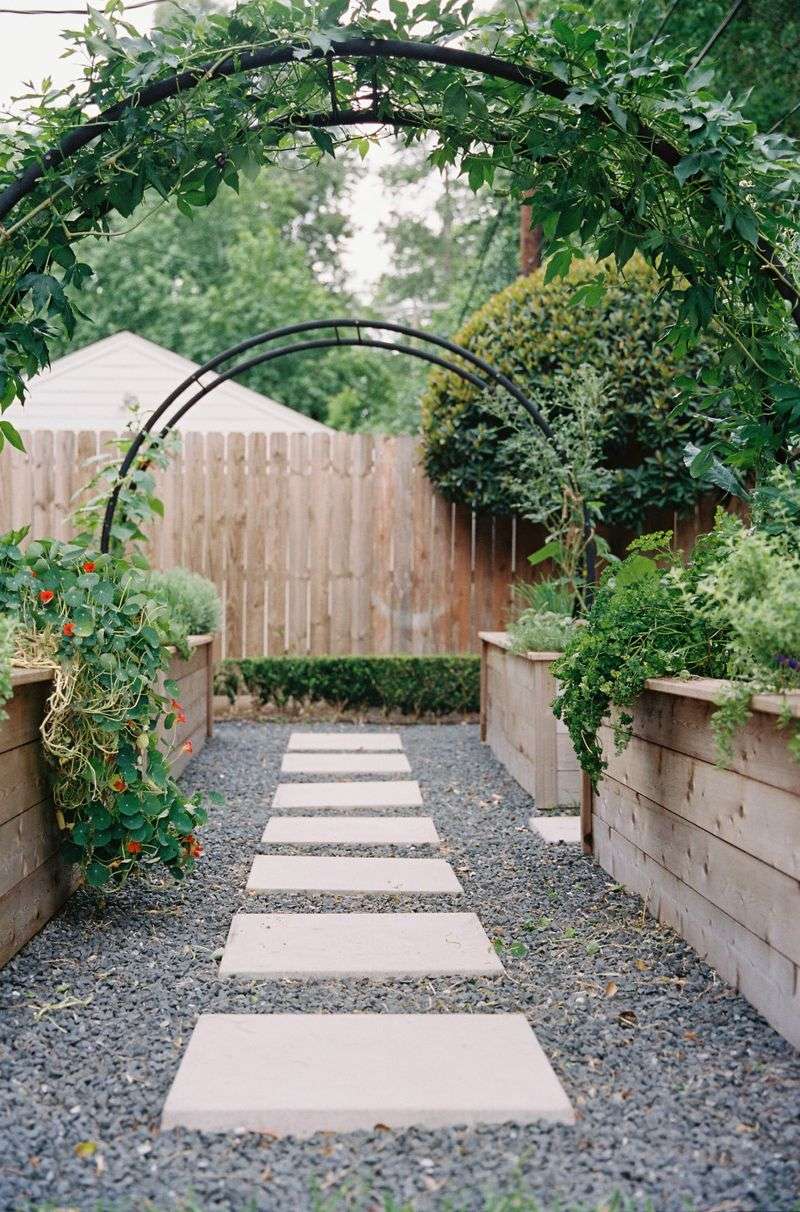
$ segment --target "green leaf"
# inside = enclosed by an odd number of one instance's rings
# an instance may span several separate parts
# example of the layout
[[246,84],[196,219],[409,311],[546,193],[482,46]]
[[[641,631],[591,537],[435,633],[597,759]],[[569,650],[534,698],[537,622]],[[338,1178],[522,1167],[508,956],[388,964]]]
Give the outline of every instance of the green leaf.
[[19,433],[13,424],[7,420],[0,420],[0,433],[5,441],[6,441],[13,447],[19,451],[25,452],[25,447],[22,439]]
[[79,607],[73,612],[72,621],[74,623],[75,635],[84,638],[93,634],[95,629],[95,621],[93,613],[90,609]]
[[463,86],[457,82],[452,82],[445,90],[442,101],[443,116],[453,119],[458,122],[462,122],[467,116],[469,112],[469,97]]
[[703,163],[703,159],[701,155],[693,153],[681,159],[675,167],[673,171],[678,182],[682,185],[691,177],[702,171]]
[[561,543],[557,540],[552,540],[527,557],[528,561],[533,567],[549,559],[558,559],[561,552]]
[[97,861],[93,861],[88,864],[85,873],[86,882],[93,887],[100,887],[108,883],[111,877],[111,872],[108,866]]
[[315,128],[311,128],[310,132],[313,142],[326,154],[335,157],[335,145],[332,137],[327,130]]
[[750,495],[743,483],[732,469],[721,462],[709,447],[701,448],[689,442],[685,449],[684,460],[694,478],[704,480],[708,483],[743,501],[750,501]]
[[737,231],[742,238],[755,247],[758,243],[759,233],[758,225],[755,217],[752,213],[744,212],[737,212],[734,219],[734,224]]

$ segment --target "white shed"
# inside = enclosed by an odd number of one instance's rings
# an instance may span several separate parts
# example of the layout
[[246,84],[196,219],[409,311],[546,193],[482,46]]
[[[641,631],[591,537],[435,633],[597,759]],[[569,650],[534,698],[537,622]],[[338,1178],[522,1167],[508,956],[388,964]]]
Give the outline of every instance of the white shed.
[[[50,367],[30,381],[25,406],[15,403],[4,415],[20,429],[77,430],[122,429],[127,420],[126,404],[134,398],[148,414],[188,376],[199,369],[199,365],[129,331],[122,331],[54,361]],[[328,427],[234,381],[226,381],[195,405],[179,423],[181,432],[332,432]],[[203,376],[202,383],[212,381],[214,374]],[[186,400],[197,386],[180,398]]]

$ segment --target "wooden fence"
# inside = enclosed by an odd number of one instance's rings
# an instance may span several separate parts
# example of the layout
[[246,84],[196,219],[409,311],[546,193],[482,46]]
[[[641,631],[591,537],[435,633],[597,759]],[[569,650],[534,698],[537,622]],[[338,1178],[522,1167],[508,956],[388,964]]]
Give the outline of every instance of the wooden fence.
[[[295,653],[424,653],[478,650],[478,631],[501,629],[506,623],[512,580],[530,573],[524,557],[542,543],[541,534],[524,522],[478,516],[436,495],[420,466],[415,438],[338,434],[186,434],[182,452],[158,485],[167,514],[154,528],[152,560],[161,569],[181,564],[213,579],[225,603],[225,656]],[[30,523],[34,535],[67,537],[71,497],[87,480],[86,464],[113,434],[36,431],[25,434],[26,456],[6,449],[0,462],[0,531]]]

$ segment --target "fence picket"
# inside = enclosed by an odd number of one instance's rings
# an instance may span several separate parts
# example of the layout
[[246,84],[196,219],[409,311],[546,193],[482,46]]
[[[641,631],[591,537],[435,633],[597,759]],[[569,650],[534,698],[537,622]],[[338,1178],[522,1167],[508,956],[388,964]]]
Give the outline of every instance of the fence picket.
[[310,610],[310,651],[317,653],[330,652],[330,635],[331,629],[329,547],[330,543],[331,445],[329,434],[311,434],[310,441],[310,477],[309,532]]
[[288,546],[287,551],[287,647],[290,652],[305,653],[309,648],[308,596],[309,578],[308,555],[309,529],[309,500],[312,484],[309,473],[308,436],[302,433],[292,433],[289,438]]
[[245,569],[245,535],[247,512],[246,437],[240,433],[228,434],[228,455],[226,477],[226,530],[227,534],[226,569],[226,651],[228,656],[235,658],[244,655],[244,638],[247,603]]
[[250,433],[246,442],[247,476],[246,484],[247,508],[245,548],[246,556],[245,563],[247,614],[244,630],[245,653],[264,652],[266,642],[266,536],[265,517],[268,465],[268,441],[266,433]]

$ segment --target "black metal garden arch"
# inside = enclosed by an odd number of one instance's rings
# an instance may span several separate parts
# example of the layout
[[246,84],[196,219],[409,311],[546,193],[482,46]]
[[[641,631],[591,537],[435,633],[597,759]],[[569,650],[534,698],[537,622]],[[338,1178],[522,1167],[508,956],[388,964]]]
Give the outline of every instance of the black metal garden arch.
[[[222,384],[257,366],[293,354],[339,347],[374,348],[413,357],[453,373],[480,390],[502,389],[520,405],[549,442],[554,440],[554,431],[537,406],[513,380],[473,352],[452,341],[403,324],[365,319],[336,318],[302,322],[269,330],[253,336],[216,355],[183,380],[153,412],[135,436],[122,462],[105,510],[101,538],[101,552],[109,550],[120,490],[144,443],[162,421],[159,437],[164,438],[187,412]],[[588,509],[584,504],[583,519],[587,583],[591,586],[597,580],[597,556],[593,528]],[[443,351],[438,353],[394,340],[382,339],[369,333],[384,333],[419,341]],[[198,389],[168,417],[169,410],[194,384]],[[318,333],[329,334],[293,341],[263,350],[273,342]],[[225,364],[254,349],[262,351],[226,368]],[[218,371],[215,378],[203,385],[202,376]]]

